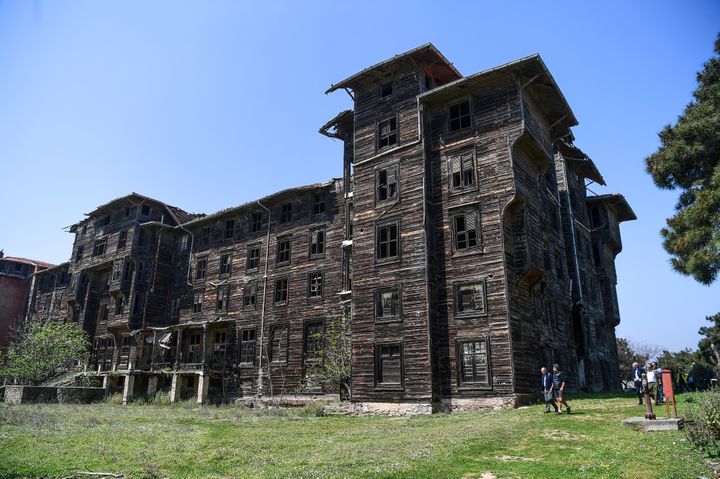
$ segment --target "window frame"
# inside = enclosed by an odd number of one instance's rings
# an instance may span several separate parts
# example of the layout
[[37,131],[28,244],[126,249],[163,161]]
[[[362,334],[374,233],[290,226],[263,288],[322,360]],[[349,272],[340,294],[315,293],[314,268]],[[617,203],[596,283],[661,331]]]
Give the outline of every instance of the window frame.
[[[197,257],[195,264],[195,272],[194,277],[196,282],[203,282],[207,279],[208,256]],[[201,262],[203,265],[202,272],[202,276],[200,276],[201,269],[200,266]]]
[[263,212],[258,210],[251,212],[250,217],[250,232],[254,233],[262,231],[263,219]]
[[[230,289],[229,285],[225,284],[226,285],[221,285],[216,288],[216,302],[215,300],[216,310],[215,308],[216,313],[226,313],[229,311],[230,293]],[[220,304],[222,299],[222,305]],[[222,297],[220,296],[222,292]]]
[[[108,237],[106,235],[95,240],[93,248],[92,257],[104,256],[107,252],[107,241]],[[100,246],[102,251],[98,251]]]
[[[245,285],[243,289],[243,295],[242,310],[255,310],[257,306],[257,289],[258,281],[248,281]],[[246,304],[246,299],[251,297],[255,298],[253,299],[252,305]],[[251,296],[249,296],[249,293],[254,290],[254,294]]]
[[[378,120],[376,126],[376,145],[377,151],[386,150],[400,145],[400,132],[398,114],[394,114]],[[387,135],[383,135],[381,132],[382,125],[389,122],[394,122],[396,128]],[[390,138],[394,135],[395,137],[394,142],[390,143]],[[387,138],[387,144],[383,145],[384,138]]]
[[[327,226],[320,227],[314,228],[310,230],[309,245],[308,255],[310,259],[324,258],[327,245]],[[322,251],[313,253],[313,245],[316,244],[313,240],[316,233],[322,233],[323,238],[321,243],[317,243],[322,245]]]
[[[459,389],[467,390],[471,389],[476,390],[493,390],[492,372],[490,342],[490,338],[488,334],[483,336],[465,337],[457,337],[455,341],[456,349],[456,374],[457,378],[456,383]],[[485,353],[486,382],[476,381],[473,380],[469,381],[463,380],[464,352],[463,345],[469,343],[476,343],[483,342],[485,346]],[[475,362],[472,369],[477,370],[477,364]],[[479,376],[475,372],[474,377]],[[478,353],[474,353],[476,356]]]
[[[290,327],[286,324],[278,324],[270,327],[270,332],[268,336],[269,350],[270,354],[269,363],[271,365],[287,365],[289,357],[289,345]],[[279,352],[284,352],[282,359],[277,359],[275,353],[275,334],[279,331],[283,331],[285,335],[284,341],[278,343],[279,347]]]
[[[472,148],[452,152],[445,155],[445,161],[447,174],[448,190],[450,195],[457,195],[478,190],[478,176],[476,150]],[[465,175],[463,166],[468,156],[470,157],[470,170],[472,173],[473,183],[468,185],[464,184]],[[452,162],[459,161],[460,167],[460,185],[455,187],[453,180]]]
[[[290,264],[292,259],[292,235],[286,235],[276,238],[276,251],[275,266],[285,266]],[[286,253],[287,253],[287,259],[281,260],[280,256],[281,254],[281,243],[284,243],[287,242],[288,246]]]
[[235,230],[236,222],[234,218],[226,219],[224,221],[223,240],[233,240],[235,236]]
[[127,229],[125,230],[121,230],[118,235],[118,240],[116,248],[116,250],[123,250],[126,248],[127,244],[127,239],[128,231]]
[[[476,203],[451,209],[448,213],[451,235],[451,250],[454,255],[461,255],[481,253],[484,251],[480,205]],[[457,217],[464,217],[465,230],[464,231],[466,237],[465,241],[467,245],[462,248],[457,247],[459,238],[457,224]],[[469,246],[470,240],[468,233],[469,232],[467,219],[468,215],[475,215],[475,245]]]
[[[453,283],[453,312],[455,318],[471,318],[484,317],[488,315],[487,293],[486,278],[481,278],[479,279],[470,279],[457,281]],[[459,307],[461,303],[460,288],[470,286],[474,286],[479,284],[482,291],[482,310],[460,311]]]
[[[401,219],[393,219],[391,220],[385,220],[375,224],[375,235],[374,246],[375,252],[374,256],[376,264],[381,264],[399,262],[401,259]],[[380,230],[391,226],[395,226],[396,232],[396,255],[393,256],[379,257],[380,249]],[[388,245],[391,245],[391,240],[388,240]]]
[[[392,341],[388,342],[374,342],[374,388],[377,390],[404,390],[405,386],[405,381],[404,345],[402,341]],[[400,380],[398,383],[381,381],[382,377],[382,363],[381,358],[383,348],[395,347],[395,346],[399,347],[400,367]]]
[[[402,322],[402,287],[398,285],[398,286],[376,288],[374,292],[374,317],[376,323],[381,323]],[[397,315],[378,316],[378,311],[383,293],[388,293],[386,292],[397,293]]]
[[311,345],[309,339],[313,336],[308,334],[310,327],[319,325],[321,337],[319,341],[315,344],[315,339],[312,340],[313,346],[317,346],[314,352],[320,352],[324,347],[325,340],[326,322],[324,318],[312,318],[310,319],[306,319],[303,323],[302,356],[303,370],[303,374],[307,374],[308,364],[315,365],[320,365],[322,361],[322,356],[309,358],[308,354],[310,350],[309,346]]
[[[375,204],[394,203],[400,200],[400,161],[395,161],[393,162],[381,165],[375,168]],[[380,178],[381,172],[390,170],[395,169],[395,194],[392,196],[388,196],[384,199],[380,199]],[[386,175],[386,184],[385,188],[388,189],[389,182],[387,180],[387,172]]]
[[[447,117],[446,130],[448,134],[457,134],[472,128],[473,126],[473,116],[472,99],[468,96],[451,103],[447,105]],[[452,107],[458,107],[467,102],[468,110],[467,114],[458,116],[457,119],[460,123],[459,127],[454,129],[451,126],[453,121],[452,112]],[[462,126],[462,120],[466,115],[468,118],[468,123],[466,126]]]
[[[191,312],[193,316],[194,315],[202,314],[203,309],[204,297],[204,291],[194,291],[193,294],[193,300]],[[199,302],[196,300],[199,298]]]
[[[227,251],[220,254],[219,261],[219,277],[228,277],[232,275],[233,264],[233,255],[232,251]],[[227,259],[227,263],[225,265],[224,261],[225,257]]]
[[[287,224],[293,222],[294,212],[294,206],[292,201],[288,201],[280,204],[280,213],[279,224]],[[285,211],[285,206],[289,206],[289,211]]]
[[[379,82],[378,87],[378,94],[380,99],[384,99],[389,97],[393,95],[395,83],[394,78],[387,81]],[[386,92],[386,88],[389,84],[389,91]]]
[[[276,277],[273,283],[274,288],[273,291],[273,306],[284,306],[288,304],[289,294],[289,280],[288,276],[283,276],[279,277]],[[285,283],[285,298],[278,301],[278,283],[282,281],[286,282]]]
[[[240,328],[238,358],[238,367],[245,368],[250,367],[254,367],[256,363],[257,349],[257,331],[255,327],[244,327]],[[252,343],[252,361],[243,361],[243,359],[248,357],[245,350],[245,345]],[[253,332],[253,338],[246,340],[244,338],[244,332]]]
[[321,192],[317,192],[313,194],[313,215],[322,215],[326,213],[327,207],[327,194],[323,191]]
[[[255,243],[247,246],[246,255],[246,272],[255,272],[259,271],[261,259],[261,255],[262,243]],[[251,259],[257,259],[257,265],[253,267],[250,267],[250,263]],[[251,250],[257,250],[257,258],[251,258]]]
[[[325,274],[324,270],[315,270],[307,273],[307,296],[308,300],[313,301],[318,301],[324,299],[324,292]],[[312,281],[314,275],[320,275],[319,294],[311,295],[312,291]]]

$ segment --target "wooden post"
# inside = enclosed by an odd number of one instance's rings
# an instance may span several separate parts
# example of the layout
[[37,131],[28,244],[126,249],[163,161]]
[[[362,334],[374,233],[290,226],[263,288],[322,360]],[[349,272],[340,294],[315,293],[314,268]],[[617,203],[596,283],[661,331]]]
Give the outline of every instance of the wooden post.
[[177,383],[180,381],[179,376],[176,372],[172,377],[172,380],[170,394],[170,403],[172,404],[176,403],[179,397],[180,384]]

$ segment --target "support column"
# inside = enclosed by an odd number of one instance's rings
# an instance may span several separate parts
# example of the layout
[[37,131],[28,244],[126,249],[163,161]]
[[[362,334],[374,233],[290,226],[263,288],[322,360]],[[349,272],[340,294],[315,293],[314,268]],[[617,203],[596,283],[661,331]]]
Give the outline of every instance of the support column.
[[205,374],[199,374],[198,377],[197,400],[197,404],[203,404],[207,399],[208,392],[209,388],[209,375]]
[[134,380],[135,378],[133,374],[129,374],[125,376],[123,392],[122,404],[125,405],[132,399],[134,386]]
[[148,381],[147,392],[148,396],[153,396],[155,395],[157,391],[158,377],[156,376],[149,376]]
[[172,379],[170,394],[170,403],[172,404],[176,403],[179,397],[180,389],[181,385],[180,383],[181,379],[180,379],[178,374],[173,374]]
[[104,375],[103,378],[102,387],[107,391],[109,388],[110,383],[110,379],[109,375]]

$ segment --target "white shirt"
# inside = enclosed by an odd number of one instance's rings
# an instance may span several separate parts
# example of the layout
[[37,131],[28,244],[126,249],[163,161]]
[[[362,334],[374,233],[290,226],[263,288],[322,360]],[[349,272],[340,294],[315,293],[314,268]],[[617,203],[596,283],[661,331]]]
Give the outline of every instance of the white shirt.
[[646,371],[646,378],[648,383],[653,383],[657,382],[656,379],[656,372],[657,371],[650,369]]

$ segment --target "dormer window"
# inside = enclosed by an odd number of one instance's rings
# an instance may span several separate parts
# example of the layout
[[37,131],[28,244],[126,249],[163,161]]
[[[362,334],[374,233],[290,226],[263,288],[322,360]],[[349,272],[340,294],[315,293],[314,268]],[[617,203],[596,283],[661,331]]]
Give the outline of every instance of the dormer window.
[[393,92],[393,83],[394,82],[391,81],[381,84],[380,89],[380,95],[383,99],[384,98],[391,95]]
[[449,111],[449,131],[452,132],[461,130],[470,127],[471,123],[470,106],[469,100],[467,100],[450,106]]
[[142,205],[141,211],[141,215],[146,217],[150,215],[150,212],[151,210],[149,205]]

